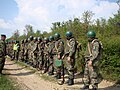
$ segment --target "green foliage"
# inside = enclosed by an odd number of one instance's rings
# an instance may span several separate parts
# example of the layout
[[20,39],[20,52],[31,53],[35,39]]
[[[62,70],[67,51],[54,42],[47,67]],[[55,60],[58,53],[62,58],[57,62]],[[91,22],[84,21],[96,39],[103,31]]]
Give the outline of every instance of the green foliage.
[[0,75],[0,90],[19,90],[16,84],[16,87],[15,84],[12,80],[7,78],[6,76],[2,75]]
[[101,64],[101,70],[103,74],[104,78],[106,78],[110,80],[120,80],[120,37],[118,36],[112,36],[114,37],[106,38],[102,41],[104,45],[104,51],[103,60]]
[[[107,20],[103,18],[95,20],[92,20],[94,13],[90,11],[86,11],[82,14],[82,18],[78,18],[76,17],[72,20],[65,21],[61,22],[56,22],[52,23],[51,32],[49,33],[45,31],[42,34],[38,29],[35,33],[32,26],[31,25],[27,25],[25,26],[25,30],[24,35],[20,36],[19,39],[19,40],[27,38],[31,35],[36,36],[36,37],[41,36],[42,38],[47,37],[48,37],[55,34],[55,33],[59,33],[64,42],[65,40],[66,42],[66,37],[65,35],[66,31],[70,31],[72,32],[74,37],[82,44],[82,50],[80,54],[81,57],[80,58],[75,61],[77,61],[76,66],[80,72],[80,70],[82,66],[80,62],[84,59],[83,58],[81,55],[85,54],[84,53],[87,41],[87,34],[88,30],[92,30],[96,32],[96,36],[102,41],[104,49],[103,60],[101,62],[101,70],[102,74],[105,79],[116,80],[120,80],[120,13],[115,14],[113,18],[111,18],[111,17]],[[95,21],[94,23],[92,22]]]

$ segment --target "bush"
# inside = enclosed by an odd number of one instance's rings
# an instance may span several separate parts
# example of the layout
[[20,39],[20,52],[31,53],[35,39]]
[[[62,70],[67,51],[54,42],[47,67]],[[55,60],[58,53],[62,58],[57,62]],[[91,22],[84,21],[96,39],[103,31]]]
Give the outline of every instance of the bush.
[[105,79],[119,81],[120,79],[120,37],[109,37],[111,38],[106,38],[102,41],[104,46],[104,50],[103,59],[101,65],[101,70],[102,74]]

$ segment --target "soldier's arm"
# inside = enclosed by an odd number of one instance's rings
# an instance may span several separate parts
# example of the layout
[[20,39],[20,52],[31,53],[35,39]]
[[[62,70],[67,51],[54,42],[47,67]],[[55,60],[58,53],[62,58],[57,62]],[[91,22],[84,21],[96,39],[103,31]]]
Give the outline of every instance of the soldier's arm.
[[59,55],[64,52],[64,43],[61,41],[59,44],[58,51],[58,55]]
[[4,45],[2,41],[0,41],[0,56],[3,56],[4,51],[3,46],[4,48]]
[[92,55],[90,59],[91,61],[95,60],[98,56],[99,52],[99,43],[98,42],[94,42],[93,45],[92,51]]
[[75,44],[76,44],[74,40],[73,39],[70,43],[70,47],[69,54],[70,58],[75,52],[76,46]]

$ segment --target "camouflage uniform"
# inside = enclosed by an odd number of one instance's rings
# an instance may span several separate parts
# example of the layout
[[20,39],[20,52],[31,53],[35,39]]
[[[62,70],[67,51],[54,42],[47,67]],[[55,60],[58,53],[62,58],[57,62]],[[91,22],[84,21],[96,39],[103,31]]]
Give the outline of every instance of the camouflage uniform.
[[25,63],[27,63],[29,58],[28,55],[28,46],[29,42],[27,40],[25,43],[24,41],[23,47],[24,45],[23,50],[23,51],[24,57],[23,55]]
[[53,75],[54,69],[53,62],[54,64],[54,52],[55,42],[53,41],[52,40],[49,44],[49,62],[50,66],[49,64],[49,70],[48,74],[51,75]]
[[0,40],[0,74],[1,74],[5,63],[5,59],[6,51],[6,46],[5,41]]
[[49,42],[45,43],[44,48],[44,72],[45,74],[48,70],[49,66],[49,55],[48,57],[49,51],[48,53],[49,47],[49,43],[47,43]]
[[67,57],[70,57],[70,61],[66,60],[67,67],[67,71],[69,76],[68,77],[70,81],[71,79],[73,84],[74,74],[75,59],[76,47],[76,41],[74,37],[72,37],[68,40],[67,40],[66,44],[65,53]]
[[37,67],[38,57],[38,42],[36,41],[34,41],[34,43],[32,47],[33,47],[33,66],[36,67]]
[[17,48],[18,46],[16,53],[16,60],[20,59],[19,58],[20,46],[20,44],[18,40],[17,42]]
[[[94,88],[98,88],[98,75],[97,71],[98,73],[98,69],[97,65],[101,57],[100,53],[99,50],[100,52],[100,47],[101,47],[99,42],[98,39],[94,39],[94,40],[91,41],[93,42],[88,42],[88,44],[86,50],[85,57],[86,61],[84,62],[86,62],[85,66],[84,77],[84,82],[86,86],[89,86],[91,83]],[[90,66],[92,67],[88,66],[88,64],[91,59],[92,63],[92,66]]]
[[23,44],[21,41],[20,48],[20,60],[24,61],[24,56],[25,48],[24,50],[25,45],[23,41]]
[[44,44],[45,43],[42,42],[38,43],[38,68],[41,70],[43,67],[44,63],[43,59],[44,53],[43,52],[44,48]]
[[[58,59],[58,55],[60,55],[60,58],[61,60],[64,53],[64,44],[62,40],[62,39],[59,38],[59,39],[55,41],[55,46],[54,51],[56,54],[56,58],[54,59]],[[59,79],[61,78],[61,71],[62,67],[56,67],[56,78]]]
[[9,55],[12,59],[13,55],[13,43],[12,40],[9,46]]
[[29,60],[32,64],[33,62],[33,50],[34,42],[32,41],[30,41],[28,45],[28,50]]

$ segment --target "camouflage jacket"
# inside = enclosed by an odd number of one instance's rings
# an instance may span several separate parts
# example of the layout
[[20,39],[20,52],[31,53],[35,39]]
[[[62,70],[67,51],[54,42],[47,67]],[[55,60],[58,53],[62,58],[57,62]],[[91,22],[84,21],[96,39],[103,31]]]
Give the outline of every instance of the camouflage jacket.
[[91,59],[94,63],[95,60],[99,60],[101,57],[102,52],[100,52],[102,48],[101,47],[100,43],[98,39],[94,39],[92,42],[88,42],[86,49],[85,56],[86,57],[88,58],[88,56],[90,61]]
[[56,52],[56,55],[61,55],[61,57],[64,53],[64,42],[60,39],[56,41],[55,44],[54,52]]
[[0,57],[1,57],[5,56],[4,47],[4,43],[1,39],[0,42]]
[[49,43],[49,54],[53,55],[54,54],[55,42],[53,41]]
[[43,54],[44,47],[44,43],[43,42],[39,42],[41,43],[38,43],[38,52],[40,55]]
[[71,38],[69,41],[68,39],[66,43],[65,54],[66,54],[71,57],[75,55],[77,47],[77,44],[75,38]]
[[48,55],[49,53],[49,43],[45,43],[44,46],[44,55]]

